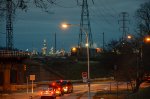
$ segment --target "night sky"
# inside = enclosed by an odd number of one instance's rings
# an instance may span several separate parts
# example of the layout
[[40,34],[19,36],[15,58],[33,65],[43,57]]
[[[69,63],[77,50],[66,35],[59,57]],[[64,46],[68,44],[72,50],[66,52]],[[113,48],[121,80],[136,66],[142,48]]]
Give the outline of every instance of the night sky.
[[[39,8],[34,7],[36,6],[31,5],[27,12],[21,11],[22,10],[17,10],[14,22],[14,47],[17,48],[24,50],[29,49],[30,52],[33,49],[37,49],[39,52],[43,46],[43,40],[45,39],[47,40],[48,48],[49,50],[53,45],[54,47],[54,33],[56,33],[57,37],[57,49],[61,49],[62,48],[66,50],[67,51],[69,51],[71,47],[76,46],[78,43],[79,31],[79,27],[71,27],[67,30],[63,30],[58,26],[63,22],[67,22],[73,24],[80,24],[81,10],[81,6],[78,6],[76,0],[58,0],[58,5],[53,5],[48,9],[49,13],[44,12]],[[149,0],[94,0],[94,5],[91,1],[93,0],[88,0],[91,28],[94,44],[97,48],[102,46],[102,34],[104,31],[105,35],[105,41],[106,43],[114,39],[119,39],[122,35],[122,30],[121,32],[119,28],[120,28],[122,24],[118,24],[118,19],[119,21],[122,17],[120,15],[121,12],[126,12],[130,15],[126,18],[131,22],[127,22],[127,26],[129,29],[128,33],[130,34],[134,34],[136,32],[134,32],[136,27],[135,12],[139,7],[140,9],[140,4],[144,3]],[[0,44],[5,47],[5,36],[4,34],[0,34]],[[5,33],[5,28],[4,20],[3,22],[0,26],[2,27],[1,32],[1,33]]]

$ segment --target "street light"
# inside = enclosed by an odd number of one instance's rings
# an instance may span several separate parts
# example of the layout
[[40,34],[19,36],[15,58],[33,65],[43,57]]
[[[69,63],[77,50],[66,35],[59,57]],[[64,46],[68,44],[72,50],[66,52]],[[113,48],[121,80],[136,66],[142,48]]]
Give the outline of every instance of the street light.
[[[91,99],[90,90],[90,65],[89,60],[90,62],[89,57],[89,42],[88,33],[84,28],[80,28],[82,29],[82,32],[83,30],[86,36],[86,45],[85,45],[87,49],[87,64],[88,68],[87,73],[88,71],[88,77],[87,81],[88,85],[88,99]],[[70,26],[81,26],[77,24],[69,24],[63,23],[65,24],[61,24],[61,27],[64,29],[66,29]]]
[[148,43],[150,42],[150,36],[146,36],[144,40],[147,44]]

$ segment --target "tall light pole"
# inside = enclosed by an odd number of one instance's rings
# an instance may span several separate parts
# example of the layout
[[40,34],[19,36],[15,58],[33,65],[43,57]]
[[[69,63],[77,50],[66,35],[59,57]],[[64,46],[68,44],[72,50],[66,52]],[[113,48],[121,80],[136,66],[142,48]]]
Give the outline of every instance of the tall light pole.
[[[89,40],[88,33],[84,28],[80,28],[82,29],[82,32],[83,30],[86,36],[86,41],[87,55],[87,63],[88,71],[87,69],[88,75],[87,83],[88,85],[88,99],[91,99],[90,88],[90,60],[89,56],[90,58],[89,53]],[[63,24],[60,26],[64,29],[68,28],[70,26],[81,26],[77,24]]]

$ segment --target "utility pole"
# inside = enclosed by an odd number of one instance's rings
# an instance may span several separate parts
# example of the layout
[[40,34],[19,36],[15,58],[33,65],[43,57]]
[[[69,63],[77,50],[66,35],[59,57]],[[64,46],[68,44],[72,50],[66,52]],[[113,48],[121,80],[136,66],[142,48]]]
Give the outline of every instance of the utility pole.
[[129,22],[129,20],[127,19],[129,15],[128,14],[127,12],[123,12],[119,15],[123,18],[119,20],[119,23],[122,22],[122,26],[119,28],[122,29],[122,40],[126,40],[127,33],[129,29],[127,26],[127,22]]
[[[80,25],[80,29],[79,38],[78,47],[83,48],[85,47],[85,44],[87,44],[87,58],[88,70],[87,68],[88,74],[88,82],[87,80],[88,88],[88,99],[91,99],[91,91],[90,93],[91,89],[91,85],[90,78],[91,80],[90,75],[90,59],[89,61],[90,57],[90,48],[93,47],[93,42],[91,30],[90,21],[89,15],[88,4],[88,0],[82,0],[82,5],[81,16]],[[94,1],[92,0],[92,1],[94,5]],[[78,3],[78,0],[77,1]]]

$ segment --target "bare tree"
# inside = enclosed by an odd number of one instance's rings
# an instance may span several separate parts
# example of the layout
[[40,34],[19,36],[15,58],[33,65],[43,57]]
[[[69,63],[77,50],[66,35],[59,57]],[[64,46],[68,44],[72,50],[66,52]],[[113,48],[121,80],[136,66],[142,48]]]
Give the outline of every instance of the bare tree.
[[5,12],[6,8],[6,2],[8,1],[12,1],[13,7],[14,12],[16,9],[21,9],[27,11],[29,7],[29,6],[31,3],[37,7],[43,9],[43,10],[47,10],[47,8],[49,8],[52,4],[56,4],[56,0],[1,0],[0,3],[0,8],[1,12]]
[[150,35],[150,1],[148,2],[147,2],[141,5],[141,6],[136,12],[136,16],[138,20],[138,29],[140,29],[140,33],[142,33],[141,36],[146,35]]

